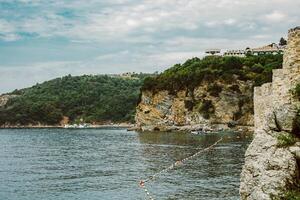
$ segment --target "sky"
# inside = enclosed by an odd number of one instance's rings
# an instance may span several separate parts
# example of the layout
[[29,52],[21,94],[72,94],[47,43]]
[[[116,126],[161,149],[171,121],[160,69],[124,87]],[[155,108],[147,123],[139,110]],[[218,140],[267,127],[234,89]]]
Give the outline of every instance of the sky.
[[244,49],[248,47],[256,47],[279,41],[280,37],[286,37],[288,29],[300,25],[300,0],[295,0],[0,0],[0,93],[3,93],[26,87],[57,77],[66,75],[99,74],[131,72],[149,72],[162,71],[177,63],[181,63],[190,57],[203,57],[205,49],[213,48],[228,49]]

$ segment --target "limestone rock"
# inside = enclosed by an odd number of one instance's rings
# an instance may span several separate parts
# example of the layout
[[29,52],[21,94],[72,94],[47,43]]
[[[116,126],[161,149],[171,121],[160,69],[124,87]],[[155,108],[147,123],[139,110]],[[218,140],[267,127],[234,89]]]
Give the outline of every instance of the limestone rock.
[[297,114],[297,107],[291,104],[285,104],[287,105],[283,105],[278,108],[277,107],[274,111],[274,115],[276,118],[276,122],[281,129],[281,130],[289,132],[292,132],[293,127],[293,123],[294,119]]
[[15,97],[18,95],[0,95],[0,107],[5,106],[10,99]]
[[[252,110],[253,109],[252,94],[252,87],[253,83],[249,81],[242,81],[236,80],[234,86],[239,87],[240,93],[231,90],[232,85],[219,82],[216,84],[222,86],[223,90],[216,96],[209,95],[207,90],[210,83],[202,84],[195,88],[193,92],[183,90],[179,91],[174,95],[169,94],[168,91],[160,91],[155,93],[150,91],[143,91],[140,103],[137,107],[136,118],[136,123],[138,127],[143,130],[148,130],[152,128],[159,127],[162,129],[173,129],[172,126],[191,126],[198,125],[202,127],[204,125],[223,124],[227,124],[233,121],[238,125],[250,126],[254,124]],[[211,102],[214,112],[209,115],[209,119],[198,110],[204,102]],[[240,113],[238,117],[236,117],[236,113]]]
[[282,188],[286,188],[289,186],[294,184],[299,177],[297,163],[297,161],[293,153],[286,148],[279,148],[276,146],[277,142],[276,138],[270,135],[263,133],[258,133],[251,144],[248,148],[246,152],[245,159],[245,164],[241,178],[240,194],[242,199],[253,200],[271,200],[273,196],[280,196]]
[[254,139],[248,148],[245,155],[245,163],[241,175],[240,195],[242,200],[268,200],[281,198],[282,193],[292,187],[297,185],[300,180],[300,170],[298,165],[300,152],[300,144],[298,143],[290,147],[279,147],[277,144],[277,135],[281,134],[281,130],[286,132],[291,135],[293,122],[299,108],[299,100],[293,97],[292,91],[300,81],[300,28],[298,27],[289,31],[288,46],[284,55],[284,60],[283,69],[278,69],[273,71],[273,82],[265,84],[260,87],[254,89],[254,109],[255,135]]
[[300,160],[300,142],[297,142],[296,144],[290,147],[289,148],[290,152],[295,156],[297,160]]

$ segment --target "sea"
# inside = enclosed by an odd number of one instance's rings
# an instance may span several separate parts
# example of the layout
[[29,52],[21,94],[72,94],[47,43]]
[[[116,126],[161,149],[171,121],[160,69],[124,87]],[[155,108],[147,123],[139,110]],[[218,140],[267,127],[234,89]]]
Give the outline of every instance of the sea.
[[[246,149],[252,137],[242,133],[224,132],[197,135],[181,132],[176,133],[152,132],[129,132],[125,129],[0,129],[0,200],[143,200],[152,198],[166,200],[239,200],[239,182]],[[189,160],[165,172],[163,170],[176,162],[192,155],[213,144],[223,137],[220,143],[209,151],[203,152]],[[140,187],[140,181],[145,180],[159,173],[154,180],[145,183],[145,187]]]

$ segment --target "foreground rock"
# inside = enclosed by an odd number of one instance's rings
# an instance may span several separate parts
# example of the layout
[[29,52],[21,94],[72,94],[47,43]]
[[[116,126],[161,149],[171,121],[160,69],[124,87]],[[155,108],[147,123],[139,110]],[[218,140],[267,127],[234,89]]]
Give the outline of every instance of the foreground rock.
[[[245,164],[241,176],[240,194],[242,200],[260,200],[285,199],[284,195],[287,191],[295,189],[299,191],[300,170],[299,166],[300,160],[300,143],[298,138],[300,135],[299,130],[295,128],[295,121],[300,105],[299,100],[292,92],[300,81],[300,27],[289,31],[288,47],[284,56],[284,60],[283,69],[278,69],[273,71],[273,82],[265,84],[261,87],[255,88],[254,95],[254,109],[255,135],[254,139],[246,152],[245,159]],[[280,143],[282,139],[285,139],[283,144]]]

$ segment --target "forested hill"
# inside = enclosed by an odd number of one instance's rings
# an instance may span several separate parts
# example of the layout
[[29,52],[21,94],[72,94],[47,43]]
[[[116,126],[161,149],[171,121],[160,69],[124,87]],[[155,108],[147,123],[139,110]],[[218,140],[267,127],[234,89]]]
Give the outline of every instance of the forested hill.
[[[225,84],[229,84],[236,79],[245,81],[250,80],[254,82],[258,85],[271,81],[272,73],[272,69],[279,68],[282,66],[282,55],[264,55],[260,56],[248,56],[243,58],[235,57],[229,57],[209,56],[202,59],[196,58],[189,59],[183,64],[177,64],[157,76],[142,74],[127,78],[106,76],[102,75],[93,76],[89,75],[79,76],[68,76],[48,81],[25,89],[17,90],[6,95],[12,97],[7,100],[0,99],[0,126],[7,125],[15,126],[18,125],[35,125],[39,124],[48,125],[58,125],[62,119],[69,119],[70,123],[76,123],[80,121],[91,123],[124,122],[133,122],[137,103],[139,102],[140,92],[140,88],[144,91],[150,91],[154,92],[166,90],[173,94],[181,90],[193,91],[194,88],[204,83],[213,83],[216,81],[221,81]],[[218,93],[223,89],[216,85],[212,85],[209,89],[208,93]]]
[[158,76],[146,78],[143,85],[142,90],[155,91],[167,90],[172,93],[184,89],[192,90],[197,86],[204,82],[210,83],[217,80],[229,83],[236,79],[245,81],[249,80],[253,81],[255,86],[259,86],[267,82],[271,82],[272,78],[272,69],[282,68],[283,55],[279,54],[275,55],[269,54],[271,55],[258,55],[260,56],[249,55],[245,57],[230,57],[212,56],[208,56],[202,59],[196,58],[189,59],[183,64],[177,64],[163,72]]
[[55,125],[59,124],[62,119],[68,117],[71,122],[77,122],[81,120],[91,123],[118,122],[129,122],[134,120],[135,108],[139,98],[140,88],[146,75],[142,74],[130,78],[112,77],[104,75],[90,76],[92,75],[76,76],[68,76],[52,80],[36,85],[32,87],[20,90],[16,90],[8,95],[15,96],[7,102],[5,106],[0,107],[0,125],[26,125],[30,124],[34,125],[38,124]]

